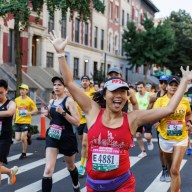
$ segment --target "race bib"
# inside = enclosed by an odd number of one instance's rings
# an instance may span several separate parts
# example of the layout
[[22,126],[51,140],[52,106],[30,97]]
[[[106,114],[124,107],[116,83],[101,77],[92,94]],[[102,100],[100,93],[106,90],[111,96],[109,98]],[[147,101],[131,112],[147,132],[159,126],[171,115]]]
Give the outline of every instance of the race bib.
[[49,137],[59,140],[60,140],[61,134],[62,132],[62,128],[64,127],[57,125],[54,124],[50,125],[50,127],[48,133]]
[[92,156],[92,160],[93,170],[97,170],[100,171],[105,172],[117,169],[119,166],[119,156],[120,152],[119,148],[105,147],[94,147],[93,149]]
[[182,122],[173,121],[169,121],[168,123],[167,121],[167,136],[181,136],[182,135],[182,131],[183,127]]
[[27,109],[25,108],[19,108],[19,116],[26,116],[27,114]]

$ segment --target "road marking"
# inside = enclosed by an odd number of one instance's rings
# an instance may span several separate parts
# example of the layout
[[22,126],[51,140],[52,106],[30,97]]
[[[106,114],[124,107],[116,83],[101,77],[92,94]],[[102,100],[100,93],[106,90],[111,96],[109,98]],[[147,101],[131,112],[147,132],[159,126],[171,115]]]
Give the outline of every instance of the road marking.
[[[26,192],[31,191],[36,192],[40,190],[41,190],[41,184],[42,180],[38,180],[38,181],[26,186],[15,191],[16,192]],[[67,168],[65,168],[53,174],[53,184],[67,177],[68,175],[69,177],[69,172]],[[81,162],[80,161],[76,163],[75,162],[76,167],[79,167]]]
[[[160,177],[162,173],[161,171],[160,173],[151,184],[145,191],[145,192],[149,192],[154,191],[155,188],[155,192],[162,192],[162,188],[163,190],[164,191],[168,191],[170,187],[170,182],[162,182],[160,181]],[[187,161],[187,160],[182,160],[180,168],[180,171],[186,163]]]
[[131,155],[130,160],[131,167],[137,163],[138,161],[142,159],[143,158],[140,158],[136,156],[132,156]]
[[[7,158],[8,163],[9,162],[19,159],[19,158],[21,154],[16,155],[12,156],[11,156]],[[28,153],[25,155],[29,156],[33,155],[33,153]]]
[[[20,167],[19,168],[18,173],[17,171],[17,175],[22,173],[26,171],[28,171],[44,164],[45,164],[45,158],[38,160],[33,162]],[[2,180],[7,178],[8,176],[4,174],[2,176]],[[64,156],[60,154],[57,156],[57,160],[58,159],[62,157]]]
[[[136,164],[139,160],[140,160],[142,159],[134,156],[132,156],[131,155],[130,160],[131,167]],[[81,189],[81,192],[86,192],[86,187],[85,187]]]

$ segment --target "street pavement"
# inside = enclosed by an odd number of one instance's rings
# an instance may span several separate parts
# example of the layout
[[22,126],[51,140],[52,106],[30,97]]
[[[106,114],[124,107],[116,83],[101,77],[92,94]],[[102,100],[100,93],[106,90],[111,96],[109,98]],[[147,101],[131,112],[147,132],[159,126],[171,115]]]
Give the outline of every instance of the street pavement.
[[[27,158],[23,160],[18,159],[20,155],[21,151],[21,143],[16,143],[11,146],[7,167],[11,168],[16,165],[20,168],[17,174],[17,182],[12,186],[7,185],[7,179],[6,175],[2,175],[2,182],[0,186],[0,192],[41,192],[41,181],[44,169],[45,163],[45,140],[36,140],[37,134],[33,139],[32,145],[28,146],[28,151]],[[136,179],[136,192],[166,192],[170,190],[170,183],[160,182],[159,180],[161,173],[161,168],[159,159],[158,154],[158,149],[157,140],[158,139],[154,138],[154,144],[155,146],[153,151],[147,151],[148,156],[140,160],[137,156],[140,152],[137,142],[134,147],[130,149],[131,169]],[[58,155],[57,161],[53,178],[53,185],[52,192],[73,192],[71,181],[71,179],[68,172],[62,155]],[[188,192],[192,191],[192,156],[185,155],[182,162],[181,173],[181,192]],[[80,178],[81,192],[85,192],[85,182],[86,178]],[[76,163],[78,168],[80,164],[80,153],[77,154]],[[36,121],[39,119],[36,117]],[[79,149],[81,147],[79,144]],[[153,135],[155,136],[155,132]]]

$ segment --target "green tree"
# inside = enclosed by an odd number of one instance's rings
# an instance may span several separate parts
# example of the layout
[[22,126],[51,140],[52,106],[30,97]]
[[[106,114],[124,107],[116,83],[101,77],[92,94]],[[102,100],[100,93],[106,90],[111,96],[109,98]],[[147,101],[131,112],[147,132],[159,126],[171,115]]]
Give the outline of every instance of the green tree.
[[179,10],[178,12],[172,12],[170,16],[166,19],[171,21],[171,25],[173,32],[174,30],[175,38],[175,45],[174,50],[170,55],[168,58],[167,65],[171,70],[174,74],[180,74],[180,66],[187,66],[187,65],[191,66],[192,56],[192,17],[187,13],[183,10]]
[[[80,19],[85,20],[89,19],[91,15],[91,11],[93,7],[94,8],[98,11],[104,12],[105,7],[101,1],[97,0],[80,0],[82,1],[76,0],[0,0],[0,16],[6,17],[10,15],[10,14],[13,15],[15,21],[14,24],[14,41],[15,39],[14,46],[15,44],[14,51],[15,55],[16,73],[16,80],[17,78],[16,85],[17,89],[16,92],[17,96],[19,93],[18,86],[21,84],[22,80],[22,72],[21,67],[22,53],[20,47],[20,32],[25,30],[30,24],[29,20],[31,12],[33,11],[37,13],[37,17],[36,22],[37,22],[44,3],[46,3],[47,7],[50,17],[53,17],[55,11],[57,10],[61,10],[63,18],[66,13],[70,8],[71,16],[74,11],[75,11],[80,14],[79,15]],[[32,7],[32,11],[29,6],[31,2]],[[92,7],[89,5],[93,5]]]
[[[128,25],[126,30],[124,30],[123,39],[123,47],[127,57],[130,68],[133,68],[134,66],[138,67],[143,65],[146,66],[146,71],[147,71],[151,68],[153,64],[157,64],[162,66],[167,62],[167,58],[169,54],[173,51],[174,45],[174,34],[171,29],[171,26],[169,21],[167,21],[160,23],[156,26],[154,26],[154,23],[152,19],[148,18],[145,16],[141,27],[137,29],[135,23],[131,22]],[[145,82],[147,77],[147,73],[145,73]]]

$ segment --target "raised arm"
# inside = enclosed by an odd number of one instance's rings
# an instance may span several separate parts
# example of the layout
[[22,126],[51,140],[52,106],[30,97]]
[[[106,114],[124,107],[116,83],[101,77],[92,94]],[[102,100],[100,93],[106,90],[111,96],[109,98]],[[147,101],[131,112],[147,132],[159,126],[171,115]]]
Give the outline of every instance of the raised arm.
[[175,112],[176,109],[186,90],[187,85],[187,81],[192,79],[192,71],[189,71],[189,67],[188,66],[185,72],[181,66],[182,78],[180,84],[176,92],[171,99],[169,103],[166,107],[162,108],[158,108],[149,110],[138,111],[134,111],[130,113],[129,114],[129,121],[131,129],[132,134],[134,134],[137,128],[138,127],[143,125],[147,123],[150,123],[157,122],[161,119]]
[[74,99],[79,105],[86,115],[87,114],[91,113],[92,108],[95,107],[97,108],[97,104],[92,101],[89,97],[84,94],[84,93],[73,80],[73,78],[70,70],[66,62],[65,55],[64,53],[68,38],[63,41],[62,37],[61,39],[61,33],[58,34],[60,35],[57,35],[54,30],[53,33],[50,33],[50,38],[48,38],[49,40],[53,45],[57,53],[59,54],[58,59],[60,67],[61,72],[64,80],[65,85]]

